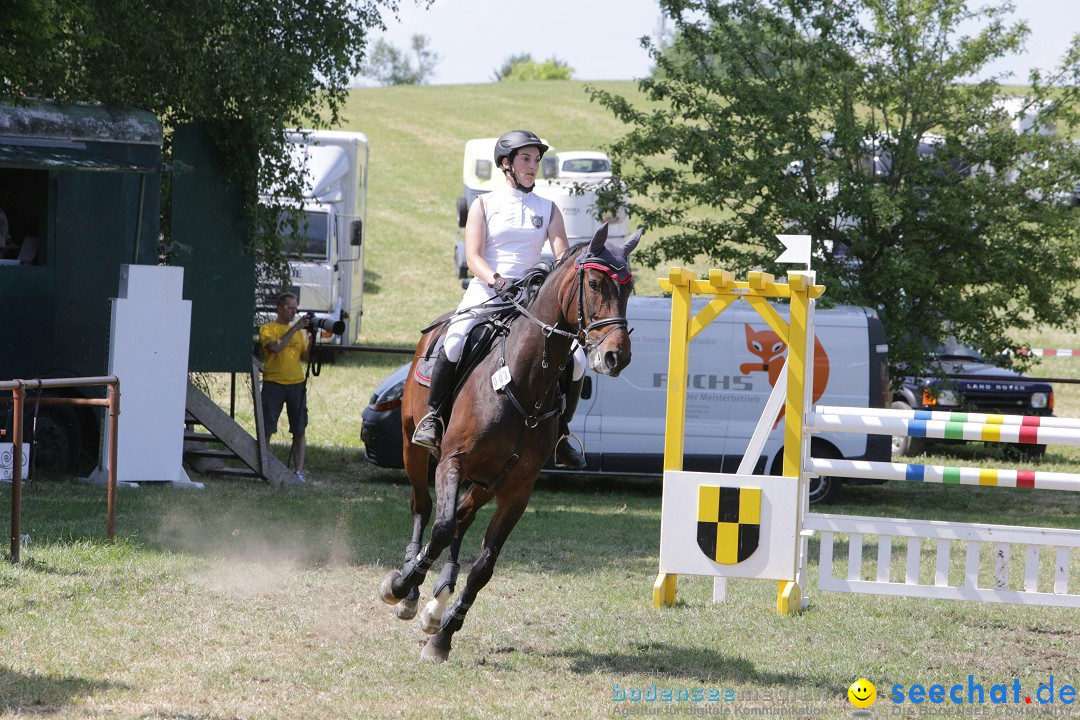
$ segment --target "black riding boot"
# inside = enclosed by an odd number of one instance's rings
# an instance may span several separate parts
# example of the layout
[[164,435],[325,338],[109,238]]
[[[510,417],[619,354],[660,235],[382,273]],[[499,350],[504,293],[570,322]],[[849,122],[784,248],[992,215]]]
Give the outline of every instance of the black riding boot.
[[[583,452],[584,448],[577,436],[570,433],[568,426],[574,415],[579,401],[584,380],[584,376],[579,380],[564,383],[565,401],[565,407],[560,417],[559,426],[560,436],[555,449],[555,467],[577,470],[585,469],[587,464]],[[581,452],[571,443],[571,438],[582,448]],[[572,374],[567,371],[567,378],[572,378]]]
[[450,413],[457,363],[450,361],[444,352],[441,348],[433,368],[429,389],[429,413],[422,418],[415,429],[412,439],[412,443],[433,449],[439,449],[446,419]]

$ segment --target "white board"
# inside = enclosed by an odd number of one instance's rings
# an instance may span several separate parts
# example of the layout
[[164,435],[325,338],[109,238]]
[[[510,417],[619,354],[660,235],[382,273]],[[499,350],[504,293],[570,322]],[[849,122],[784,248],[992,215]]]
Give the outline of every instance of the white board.
[[[794,581],[796,573],[798,505],[797,479],[773,476],[667,471],[663,478],[662,521],[659,572],[667,574],[755,578]],[[760,490],[759,528],[756,549],[743,560],[730,564],[718,562],[703,551],[698,541],[698,510],[702,487]]]
[[[182,299],[183,267],[122,265],[118,297],[112,301],[109,359],[109,373],[118,377],[120,386],[120,409],[118,441],[117,480],[122,483],[165,482],[188,486],[202,486],[191,482],[182,466],[183,442],[192,302]],[[101,465],[89,478],[95,481],[104,481],[104,472]],[[107,444],[103,444],[102,459],[106,453]]]

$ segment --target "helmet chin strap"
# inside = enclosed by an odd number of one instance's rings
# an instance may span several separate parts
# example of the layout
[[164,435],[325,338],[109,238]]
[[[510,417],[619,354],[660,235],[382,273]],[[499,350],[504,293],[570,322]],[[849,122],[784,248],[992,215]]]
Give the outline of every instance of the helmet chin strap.
[[531,193],[536,185],[526,187],[519,182],[514,171],[510,168],[504,168],[504,172],[509,175],[515,184],[515,189],[516,189],[524,193]]

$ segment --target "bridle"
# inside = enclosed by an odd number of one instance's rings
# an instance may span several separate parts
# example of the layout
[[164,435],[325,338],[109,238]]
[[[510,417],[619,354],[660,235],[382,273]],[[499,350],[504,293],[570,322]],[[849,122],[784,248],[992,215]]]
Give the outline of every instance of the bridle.
[[[621,296],[621,287],[629,284],[632,278],[625,267],[618,267],[600,257],[590,256],[577,261],[576,275],[578,315],[576,332],[568,332],[541,320],[529,312],[527,308],[514,297],[505,298],[513,305],[520,314],[539,327],[546,339],[556,335],[572,340],[576,340],[588,355],[603,343],[612,332],[629,327],[626,316],[617,316],[599,319],[588,322],[588,315],[592,314],[587,307],[587,298],[584,287],[586,269],[599,270],[609,277],[619,290]],[[595,330],[610,327],[599,339],[593,340],[591,335]],[[543,366],[547,368],[546,346]],[[570,316],[564,307],[563,316]]]
[[[625,268],[619,268],[604,259],[594,256],[583,259],[577,266],[578,302],[578,330],[576,339],[588,354],[605,341],[611,333],[621,328],[625,329],[629,326],[626,316],[618,316],[601,319],[586,323],[587,317],[585,286],[585,269],[595,269],[604,273],[614,282],[621,296],[622,286],[630,284],[632,278]],[[589,333],[608,326],[613,326],[597,340],[591,340]]]
[[[576,262],[576,277],[573,281],[577,288],[578,315],[576,332],[569,332],[541,320],[534,315],[514,296],[504,298],[524,317],[540,328],[544,341],[540,364],[546,374],[551,365],[549,358],[549,346],[552,336],[559,336],[579,343],[587,356],[597,349],[611,333],[619,329],[628,327],[628,321],[625,315],[588,321],[588,317],[592,314],[587,307],[585,288],[585,273],[588,268],[602,271],[615,283],[621,297],[622,287],[629,284],[632,278],[627,267],[618,267],[605,259],[595,256],[588,256]],[[560,412],[557,405],[547,412],[540,411],[572,357],[574,353],[569,351],[558,365],[556,371],[549,381],[545,382],[533,406],[534,413],[527,411],[508,385],[501,390],[523,417],[527,429],[535,428],[538,424]],[[500,365],[506,365],[505,333],[502,342]],[[608,328],[599,339],[593,341],[591,333],[604,328]],[[563,318],[571,316],[567,307],[562,307]],[[519,283],[527,285],[527,277]]]

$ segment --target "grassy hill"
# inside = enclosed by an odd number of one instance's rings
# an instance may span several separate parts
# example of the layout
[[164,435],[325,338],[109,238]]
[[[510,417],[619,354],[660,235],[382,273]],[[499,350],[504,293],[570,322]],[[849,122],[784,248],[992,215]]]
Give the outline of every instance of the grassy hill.
[[[464,144],[471,138],[496,136],[514,128],[532,129],[561,150],[601,148],[625,132],[625,127],[604,108],[589,101],[585,82],[538,81],[460,86],[410,86],[353,89],[339,128],[367,133],[370,144],[367,274],[362,341],[371,344],[412,345],[426,322],[456,305],[463,293],[453,264],[453,249],[457,239],[456,200],[463,192],[462,171]],[[638,95],[634,82],[595,83],[626,96]],[[651,275],[639,280],[639,292],[657,294]]]

